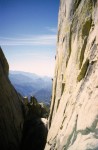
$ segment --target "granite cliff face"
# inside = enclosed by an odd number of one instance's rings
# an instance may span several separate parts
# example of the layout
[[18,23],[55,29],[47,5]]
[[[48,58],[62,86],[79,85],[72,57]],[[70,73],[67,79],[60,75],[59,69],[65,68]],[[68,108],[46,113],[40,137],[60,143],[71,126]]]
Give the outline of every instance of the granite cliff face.
[[8,78],[9,67],[6,59],[3,53],[1,47],[0,50],[0,150],[18,150],[22,135],[22,130],[24,118],[22,106],[23,106],[22,101],[22,99],[15,90],[11,84]]
[[60,0],[59,18],[58,29],[57,53],[56,57],[56,61],[55,74],[53,82],[53,89],[51,106],[49,120],[49,131],[45,150],[98,150],[98,0]]

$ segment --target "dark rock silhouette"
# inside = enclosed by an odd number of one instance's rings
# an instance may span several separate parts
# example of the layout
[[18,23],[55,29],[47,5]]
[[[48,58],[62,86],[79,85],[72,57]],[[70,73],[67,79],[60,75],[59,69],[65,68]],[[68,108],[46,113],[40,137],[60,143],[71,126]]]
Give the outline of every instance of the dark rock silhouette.
[[44,124],[41,120],[40,118],[32,117],[32,118],[25,121],[23,129],[23,136],[21,144],[21,150],[44,150],[44,149],[46,142],[47,133],[47,129]]
[[28,110],[25,120],[23,127],[23,135],[21,143],[21,150],[28,150],[26,149],[33,150],[44,150],[45,144],[46,144],[47,132],[48,132],[47,128],[43,122],[41,121],[41,117],[43,117],[44,113],[42,113],[43,108],[41,106],[37,101],[38,100],[34,97],[31,97],[30,102],[29,104],[28,102],[27,108],[28,106]]
[[0,49],[0,150],[18,150],[19,148],[20,143],[22,135],[22,128],[24,120],[23,106],[22,101],[22,97],[19,95],[11,84],[8,78],[9,66],[1,48]]

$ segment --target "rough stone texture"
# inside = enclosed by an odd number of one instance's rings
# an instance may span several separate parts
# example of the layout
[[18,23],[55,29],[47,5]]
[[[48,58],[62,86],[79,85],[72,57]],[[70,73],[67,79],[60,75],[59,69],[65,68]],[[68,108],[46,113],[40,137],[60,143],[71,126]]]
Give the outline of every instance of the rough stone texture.
[[53,84],[53,90],[51,106],[50,112],[49,123],[49,131],[45,150],[98,150],[98,0],[60,0],[59,20],[58,27],[58,33],[57,52],[56,61],[55,74]]
[[17,93],[11,84],[8,78],[9,67],[6,59],[3,53],[1,47],[0,49],[0,150],[18,150],[19,148],[20,141],[21,139],[22,129],[24,118],[22,108],[21,96],[18,94]]

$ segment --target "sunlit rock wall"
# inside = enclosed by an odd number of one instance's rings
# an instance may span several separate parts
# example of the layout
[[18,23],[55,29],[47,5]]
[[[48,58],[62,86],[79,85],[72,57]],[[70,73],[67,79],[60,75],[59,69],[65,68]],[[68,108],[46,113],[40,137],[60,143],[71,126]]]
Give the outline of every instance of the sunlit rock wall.
[[51,107],[50,111],[49,124],[49,131],[45,150],[98,150],[98,0],[60,0],[59,18],[58,25],[57,53],[56,58],[56,62],[55,73],[53,83],[53,89]]

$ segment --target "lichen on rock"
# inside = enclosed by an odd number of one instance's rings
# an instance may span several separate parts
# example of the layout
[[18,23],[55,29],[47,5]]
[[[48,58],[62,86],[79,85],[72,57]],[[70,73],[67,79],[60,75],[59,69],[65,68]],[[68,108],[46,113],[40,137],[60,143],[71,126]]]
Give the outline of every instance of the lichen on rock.
[[77,78],[77,81],[81,81],[85,76],[89,65],[89,59],[87,59],[83,65]]

